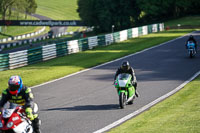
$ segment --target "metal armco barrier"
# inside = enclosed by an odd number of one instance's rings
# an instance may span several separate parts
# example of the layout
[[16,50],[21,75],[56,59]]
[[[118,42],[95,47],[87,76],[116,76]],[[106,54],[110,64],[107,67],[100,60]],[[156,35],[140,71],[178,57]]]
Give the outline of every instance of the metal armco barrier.
[[164,25],[165,24],[161,23],[160,24],[156,24],[143,26],[129,29],[104,35],[97,36],[86,38],[81,38],[83,39],[69,41],[61,42],[44,46],[42,46],[35,48],[22,51],[15,52],[7,54],[0,54],[0,71],[8,70],[9,69],[13,69],[31,64],[47,60],[61,56],[64,56],[69,54],[76,53],[80,51],[84,51],[89,49],[93,49],[94,47],[99,46],[109,45],[115,42],[125,41],[126,40],[130,38],[135,38],[139,36],[146,35],[150,33],[162,31],[164,30]]
[[57,57],[67,55],[68,53],[68,49],[67,42],[63,42],[56,44],[56,55]]
[[114,42],[120,42],[120,32],[117,32],[113,33],[113,36]]
[[25,51],[14,52],[16,53],[10,53],[9,56],[9,69],[12,69],[28,65],[27,50],[23,50]]
[[42,47],[38,47],[38,48],[29,49],[28,52],[28,58],[27,56],[28,60],[28,64],[31,64],[42,61],[43,60],[42,53]]
[[97,36],[93,36],[95,37],[89,37],[88,40],[89,49],[91,49],[96,46],[98,46],[98,41]]
[[0,71],[6,70],[9,69],[9,54],[1,54],[0,57]]
[[85,39],[79,39],[78,44],[79,42],[79,47],[80,51],[84,51],[89,49],[88,40],[88,38],[83,38]]
[[103,36],[97,36],[98,41],[98,45],[102,46],[105,45],[106,45],[106,40],[105,35],[101,35]]
[[133,29],[128,29],[127,33],[128,31],[128,39],[132,38],[133,35],[131,34],[133,33],[132,30]]

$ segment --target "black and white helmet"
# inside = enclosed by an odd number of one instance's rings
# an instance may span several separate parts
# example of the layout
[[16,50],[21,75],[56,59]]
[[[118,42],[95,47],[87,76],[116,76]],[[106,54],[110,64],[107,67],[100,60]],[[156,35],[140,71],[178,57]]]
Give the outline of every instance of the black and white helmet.
[[121,68],[124,70],[129,70],[130,69],[130,65],[128,61],[123,61],[125,62],[122,62]]
[[190,35],[189,38],[192,39],[194,38],[193,35]]

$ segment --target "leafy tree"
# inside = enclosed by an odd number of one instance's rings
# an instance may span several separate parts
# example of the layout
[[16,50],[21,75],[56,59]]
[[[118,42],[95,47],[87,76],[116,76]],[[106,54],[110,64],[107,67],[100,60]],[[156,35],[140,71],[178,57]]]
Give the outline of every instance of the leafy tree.
[[199,9],[200,5],[200,1],[198,0],[190,0],[190,5],[188,5],[187,13],[189,14],[198,15],[200,14],[200,7]]
[[35,13],[37,6],[36,2],[34,1],[36,0],[0,0],[0,13],[2,16],[2,20],[5,20],[7,16],[7,19],[8,17],[9,19],[13,11],[14,12],[17,14],[17,18],[19,15],[19,13],[26,13],[26,16],[25,16],[27,19],[27,14]]
[[171,5],[169,1],[163,0],[153,0],[149,1],[145,0],[138,0],[137,3],[140,9],[141,9],[141,13],[139,17],[140,17],[140,22],[145,23],[157,21],[161,20],[161,21],[167,17],[173,16],[172,15],[173,12],[171,12]]
[[78,0],[78,9],[79,15],[84,23],[89,26],[94,26],[97,31],[102,32],[110,32],[111,30],[112,25],[115,25],[115,29],[119,30],[122,29],[129,28],[133,23],[133,19],[130,19],[134,16],[135,17],[131,11],[134,11],[132,6],[136,6],[132,3],[136,0],[125,0],[127,1],[121,0]]
[[[137,0],[137,4],[141,11],[140,16],[140,22],[145,23],[147,23],[157,21],[163,21],[163,19],[175,18],[187,15],[193,12],[194,13],[196,12],[197,14],[197,9],[199,9],[200,3],[198,0],[189,0],[191,1],[185,0],[150,0],[152,1],[146,0]],[[196,9],[193,8],[196,7]]]
[[6,20],[6,14],[10,7],[14,4],[15,0],[0,0],[0,12],[2,16],[2,20]]
[[25,14],[26,12],[25,18],[27,18],[27,14],[30,14],[35,13],[37,8],[37,4],[35,0],[25,0],[27,4],[25,8]]
[[96,17],[94,10],[95,10],[94,7],[94,0],[78,0],[78,6],[79,6],[77,10],[79,13],[79,17],[80,15],[83,21],[88,26],[94,26],[91,24],[93,24],[95,20],[92,18]]
[[25,13],[26,7],[27,7],[27,3],[26,0],[15,0],[14,4],[12,6],[12,12],[15,12],[17,19],[19,19],[19,14],[21,13]]
[[78,9],[79,15],[83,22],[89,26],[94,26],[97,31],[102,32],[106,32],[111,31],[112,24],[113,25],[115,25],[115,29],[118,30],[124,29],[135,26],[146,24],[154,23],[160,21],[166,20],[168,19],[180,17],[193,14],[199,14],[200,10],[200,1],[198,0],[144,0],[78,0]]
[[190,7],[191,1],[185,0],[170,0],[171,5],[172,3],[172,8],[171,9],[173,13],[173,17],[177,17],[184,16],[187,12],[189,5]]

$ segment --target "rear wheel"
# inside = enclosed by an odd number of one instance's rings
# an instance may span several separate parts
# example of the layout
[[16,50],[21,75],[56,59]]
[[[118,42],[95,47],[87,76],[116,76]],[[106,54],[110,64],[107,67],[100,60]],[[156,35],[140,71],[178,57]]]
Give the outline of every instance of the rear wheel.
[[126,104],[126,96],[124,92],[122,92],[121,94],[120,92],[119,101],[120,107],[121,109],[125,108]]

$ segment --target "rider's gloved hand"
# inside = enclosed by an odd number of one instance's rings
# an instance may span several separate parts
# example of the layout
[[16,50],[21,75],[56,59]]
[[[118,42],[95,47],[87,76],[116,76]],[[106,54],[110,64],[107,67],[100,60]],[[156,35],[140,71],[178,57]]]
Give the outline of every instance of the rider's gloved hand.
[[0,108],[0,116],[2,114],[3,108]]
[[30,120],[34,120],[34,115],[32,114],[32,110],[29,106],[29,108],[26,108],[25,111],[27,115],[27,116]]

